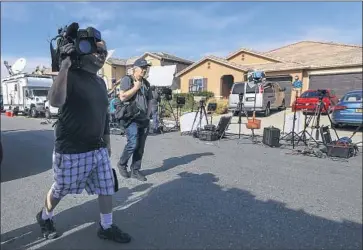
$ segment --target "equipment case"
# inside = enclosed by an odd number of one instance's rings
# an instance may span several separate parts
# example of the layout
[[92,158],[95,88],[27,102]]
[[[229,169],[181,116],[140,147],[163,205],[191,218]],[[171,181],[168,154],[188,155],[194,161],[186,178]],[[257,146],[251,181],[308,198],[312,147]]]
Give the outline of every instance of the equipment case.
[[280,141],[279,143],[280,137],[280,129],[273,127],[266,127],[268,128],[264,128],[263,135],[263,144],[267,145],[271,147],[279,147],[280,145]]
[[219,139],[219,133],[216,131],[209,131],[203,130],[205,131],[200,131],[199,134],[199,139],[202,141],[215,141]]

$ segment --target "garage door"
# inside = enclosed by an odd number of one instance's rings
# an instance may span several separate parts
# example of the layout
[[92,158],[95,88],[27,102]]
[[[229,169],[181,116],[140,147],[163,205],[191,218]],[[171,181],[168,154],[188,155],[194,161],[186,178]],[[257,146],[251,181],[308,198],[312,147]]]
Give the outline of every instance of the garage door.
[[286,88],[285,95],[285,104],[288,108],[290,105],[291,99],[292,81],[292,77],[290,76],[280,76],[268,77],[267,75],[266,79],[267,81],[274,82],[278,83],[282,88],[284,87]]
[[358,89],[362,89],[362,73],[346,73],[342,74],[319,75],[310,75],[309,80],[309,89],[331,89],[335,90],[337,96],[340,98],[347,92],[351,90]]

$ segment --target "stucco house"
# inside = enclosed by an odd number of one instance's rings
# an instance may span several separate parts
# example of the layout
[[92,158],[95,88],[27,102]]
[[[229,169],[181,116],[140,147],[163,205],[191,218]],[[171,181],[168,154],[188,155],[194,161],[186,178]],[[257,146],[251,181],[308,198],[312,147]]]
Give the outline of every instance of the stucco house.
[[[143,58],[148,61],[151,65],[156,66],[176,65],[176,73],[178,73],[194,63],[193,62],[164,52],[146,52],[140,56],[137,56],[127,59],[109,58],[102,69],[101,69],[100,73],[104,78],[107,83],[108,88],[111,89],[112,87],[112,79],[118,80],[127,74],[129,74],[132,66],[135,60],[139,58]],[[180,86],[177,79],[176,84]]]
[[305,41],[295,43],[266,52],[259,52],[243,48],[236,51],[224,58],[218,57],[211,55],[205,57],[179,72],[176,76],[180,78],[181,84],[181,92],[208,91],[212,91],[217,98],[228,98],[233,83],[244,81],[246,75],[249,70],[264,70],[270,81],[278,81],[282,87],[286,87],[286,104],[290,105],[295,97],[291,90],[293,78],[298,75],[303,84],[303,91],[309,89],[320,89],[325,88],[334,89],[337,95],[341,96],[348,90],[362,88],[362,46],[335,43],[331,42]]

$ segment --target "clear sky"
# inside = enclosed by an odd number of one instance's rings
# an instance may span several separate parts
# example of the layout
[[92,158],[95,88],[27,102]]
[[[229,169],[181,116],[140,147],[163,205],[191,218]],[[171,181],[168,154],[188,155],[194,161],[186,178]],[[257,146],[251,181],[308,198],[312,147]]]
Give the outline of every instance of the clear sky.
[[213,54],[219,56],[224,56],[241,47],[264,51],[301,40],[315,40],[332,41],[353,44],[362,44],[362,2],[167,2],[25,2],[1,2],[1,74],[5,74],[3,61],[7,60],[12,64],[16,58],[22,57],[26,58],[30,70],[38,64],[49,66],[50,56],[48,40],[56,35],[58,28],[74,21],[79,22],[81,29],[91,25],[100,30],[110,49],[116,49],[114,56],[124,58],[139,55],[146,51],[154,51],[167,52],[187,59],[196,60],[207,54]]

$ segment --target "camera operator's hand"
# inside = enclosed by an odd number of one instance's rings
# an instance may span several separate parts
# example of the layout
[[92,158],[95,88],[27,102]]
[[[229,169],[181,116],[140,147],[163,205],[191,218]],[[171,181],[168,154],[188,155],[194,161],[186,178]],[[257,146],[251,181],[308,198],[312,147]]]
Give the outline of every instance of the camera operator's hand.
[[134,87],[137,89],[140,89],[142,84],[142,80],[140,79],[141,80],[135,79],[134,83]]
[[60,48],[60,54],[61,58],[63,58],[61,67],[65,67],[68,68],[70,67],[72,62],[71,61],[70,55],[75,52],[75,47],[73,43],[67,43],[67,44],[61,47]]

